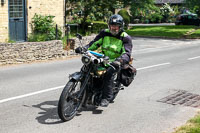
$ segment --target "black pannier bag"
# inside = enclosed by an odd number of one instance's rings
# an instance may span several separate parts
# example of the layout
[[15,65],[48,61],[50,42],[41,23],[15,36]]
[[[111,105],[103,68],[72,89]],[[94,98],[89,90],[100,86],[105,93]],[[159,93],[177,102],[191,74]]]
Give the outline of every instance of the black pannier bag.
[[122,68],[121,70],[120,77],[120,81],[124,86],[128,87],[134,79],[134,78],[136,75],[137,71],[133,66],[129,64],[125,64]]

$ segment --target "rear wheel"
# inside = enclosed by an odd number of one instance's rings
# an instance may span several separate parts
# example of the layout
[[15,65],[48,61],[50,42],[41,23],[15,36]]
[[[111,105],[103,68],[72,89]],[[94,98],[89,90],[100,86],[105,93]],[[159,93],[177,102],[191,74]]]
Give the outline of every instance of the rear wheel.
[[79,98],[78,96],[80,93],[81,83],[80,81],[70,80],[64,88],[61,94],[58,104],[58,114],[61,120],[66,121],[70,120],[75,116],[82,105],[85,98],[85,92],[87,91],[82,92],[81,96]]

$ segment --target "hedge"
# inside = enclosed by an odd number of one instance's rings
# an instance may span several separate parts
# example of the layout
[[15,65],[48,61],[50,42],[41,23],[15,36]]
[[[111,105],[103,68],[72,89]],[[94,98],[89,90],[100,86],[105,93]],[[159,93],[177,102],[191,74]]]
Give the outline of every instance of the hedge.
[[92,33],[98,33],[103,29],[109,28],[108,27],[108,26],[106,22],[98,21],[93,21],[91,24],[92,28],[91,26]]

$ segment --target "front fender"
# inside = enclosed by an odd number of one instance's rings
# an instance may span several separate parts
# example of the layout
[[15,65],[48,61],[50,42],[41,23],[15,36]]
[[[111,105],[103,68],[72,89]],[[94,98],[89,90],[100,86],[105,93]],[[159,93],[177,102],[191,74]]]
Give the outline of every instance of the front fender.
[[82,77],[82,72],[76,72],[74,73],[69,75],[69,78],[73,79],[77,81],[80,81]]

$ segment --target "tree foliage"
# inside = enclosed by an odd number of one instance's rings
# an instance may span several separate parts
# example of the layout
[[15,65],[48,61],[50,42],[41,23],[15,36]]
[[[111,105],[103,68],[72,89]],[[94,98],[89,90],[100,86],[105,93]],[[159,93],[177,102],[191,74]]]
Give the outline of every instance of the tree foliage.
[[198,14],[199,17],[200,15],[200,0],[185,0],[186,6],[194,13]]
[[173,9],[169,4],[166,3],[160,8],[161,12],[161,13],[163,17],[163,21],[166,22],[172,18],[175,14],[174,10]]
[[130,23],[130,16],[127,11],[126,9],[123,9],[119,11],[118,14],[122,16],[124,20],[125,24],[125,27],[128,28],[128,24]]
[[146,11],[152,6],[154,5],[154,0],[132,0],[131,4],[131,8],[130,9],[131,13],[135,19],[136,18],[139,16],[144,16]]
[[125,5],[131,4],[128,2],[132,0],[68,0],[66,7],[67,16],[72,16],[72,22],[70,18],[70,23],[79,23],[82,30],[89,30],[88,27],[91,23],[93,21],[102,21],[107,22],[108,18],[113,14],[115,13],[115,9],[119,9],[125,7],[127,6]]
[[67,6],[66,11],[67,9],[67,15],[69,16],[73,16],[72,19],[73,20],[72,23],[77,23],[81,24],[82,29],[87,29],[88,23],[90,23],[92,21],[102,21],[107,22],[108,18],[113,14],[115,13],[115,9],[124,9],[122,8],[130,7],[130,12],[132,16],[131,19],[134,18],[142,19],[146,19],[145,16],[148,16],[151,12],[154,16],[152,20],[159,21],[163,18],[160,16],[159,15],[160,11],[159,10],[154,4],[155,0],[68,0]]
[[124,4],[123,4],[121,0],[97,0],[75,0],[77,1],[72,0],[68,0],[67,7],[67,11],[68,15],[72,15],[73,16],[73,20],[80,23],[82,22],[86,22],[88,19],[94,21],[94,20],[99,21],[97,20],[102,20],[106,21],[110,15],[114,13],[115,9],[120,8],[122,8]]

